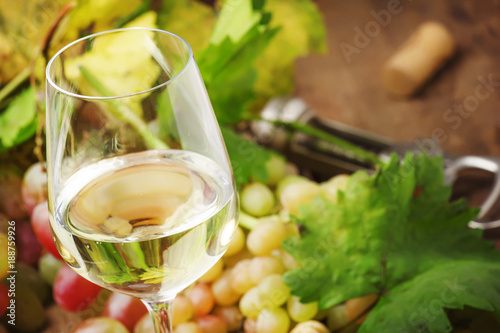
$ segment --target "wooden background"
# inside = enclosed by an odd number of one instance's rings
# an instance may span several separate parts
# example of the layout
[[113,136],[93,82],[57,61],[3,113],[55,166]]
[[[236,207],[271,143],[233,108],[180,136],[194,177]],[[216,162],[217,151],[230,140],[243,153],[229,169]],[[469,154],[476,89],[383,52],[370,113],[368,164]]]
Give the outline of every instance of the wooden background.
[[[316,0],[323,14],[327,28],[329,53],[325,56],[312,56],[299,60],[296,67],[296,94],[305,99],[314,110],[320,115],[389,137],[399,142],[414,142],[420,138],[430,138],[435,133],[440,133],[440,145],[445,151],[458,154],[500,155],[500,0],[399,0],[399,14],[391,14],[390,22],[377,31],[371,11],[379,12],[388,8],[396,0]],[[395,99],[384,90],[380,83],[381,66],[421,23],[428,20],[436,20],[445,24],[457,40],[459,50],[455,57],[415,96],[407,100]],[[449,110],[445,121],[444,116],[448,109],[458,108],[464,101],[472,103],[481,77],[498,83],[491,90],[490,95],[475,106],[471,104],[462,115]],[[356,27],[364,31],[367,25],[373,29],[368,43],[359,49],[359,54],[353,53],[348,62],[339,45],[343,42],[355,46]],[[483,87],[480,93],[487,93]]]

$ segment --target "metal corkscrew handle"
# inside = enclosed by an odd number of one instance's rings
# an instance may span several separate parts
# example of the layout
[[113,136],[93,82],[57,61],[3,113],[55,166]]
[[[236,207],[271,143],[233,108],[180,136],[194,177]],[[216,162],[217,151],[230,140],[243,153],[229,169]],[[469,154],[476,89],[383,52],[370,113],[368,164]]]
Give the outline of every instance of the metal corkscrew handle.
[[[285,130],[265,121],[256,121],[251,124],[251,129],[258,142],[263,145],[278,150],[288,157],[290,161],[294,162],[305,168],[324,175],[329,176],[341,173],[351,173],[361,169],[373,172],[373,167],[355,158],[352,154],[324,141],[299,133],[288,135]],[[301,98],[293,97],[278,97],[273,99],[266,105],[261,114],[262,118],[266,120],[278,120],[288,122],[298,122],[309,125],[358,145],[379,155],[382,160],[386,160],[392,151],[402,155],[408,150],[420,150],[413,144],[397,144],[386,138],[334,121],[318,117]],[[495,206],[500,196],[500,158],[475,156],[450,157],[445,155],[445,183],[450,185],[454,183],[460,171],[467,169],[477,169],[486,171],[494,174],[495,178],[492,190],[487,198],[481,206],[481,210],[477,221],[470,221],[469,228],[490,229],[500,228],[500,220],[494,221],[481,221]]]
[[[445,169],[445,183],[452,184],[456,180],[460,171],[467,169],[478,169],[490,172],[495,175],[492,189],[489,195],[481,206],[478,218],[482,219],[490,213],[498,202],[500,195],[500,158],[477,156],[462,156],[450,162]],[[468,227],[480,229],[494,229],[500,227],[500,220],[493,221],[471,221]]]
[[[322,140],[300,133],[288,135],[285,130],[265,121],[255,121],[251,127],[254,135],[259,143],[277,150],[283,153],[292,161],[297,163],[306,168],[324,175],[330,176],[341,173],[351,173],[361,169],[371,170],[371,165],[356,158],[354,154]],[[380,136],[334,121],[318,117],[307,105],[302,99],[295,97],[279,97],[273,99],[266,105],[261,114],[262,118],[268,120],[278,120],[286,122],[299,122],[316,128],[322,131],[336,136],[378,154],[392,147],[393,143],[389,140]]]

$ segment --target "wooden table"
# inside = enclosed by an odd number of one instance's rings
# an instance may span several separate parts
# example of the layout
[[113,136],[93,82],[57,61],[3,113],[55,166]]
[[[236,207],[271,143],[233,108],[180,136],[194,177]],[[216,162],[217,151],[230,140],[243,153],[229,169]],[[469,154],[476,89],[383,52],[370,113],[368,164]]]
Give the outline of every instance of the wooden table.
[[[424,141],[431,145],[437,141],[446,151],[458,154],[500,155],[500,1],[446,0],[400,0],[398,7],[395,0],[348,1],[338,0],[316,0],[323,14],[327,28],[329,53],[325,56],[312,56],[299,60],[296,67],[296,94],[306,100],[320,115],[386,136],[400,142],[416,142],[421,138],[434,138],[433,142]],[[456,38],[459,49],[455,57],[413,98],[405,100],[393,98],[381,87],[380,72],[383,64],[421,23],[428,20],[436,20],[445,24]],[[369,29],[368,41],[360,39],[355,40],[358,29],[365,32]],[[390,13],[390,18],[380,15],[381,24],[377,22],[373,13]],[[346,44],[356,47],[357,51],[342,52],[341,45],[347,48]],[[486,88],[481,82],[487,80],[494,82]],[[388,6],[393,6],[393,15],[388,10]]]

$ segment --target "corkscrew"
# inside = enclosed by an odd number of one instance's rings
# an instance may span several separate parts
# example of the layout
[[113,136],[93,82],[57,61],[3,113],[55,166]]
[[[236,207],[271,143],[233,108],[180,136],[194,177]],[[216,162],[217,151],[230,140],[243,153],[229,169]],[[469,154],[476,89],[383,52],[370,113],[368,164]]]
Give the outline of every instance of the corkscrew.
[[[253,121],[250,127],[253,135],[258,143],[281,152],[291,161],[310,171],[317,176],[328,177],[342,173],[352,173],[358,170],[374,171],[373,165],[356,157],[352,152],[315,137],[301,133],[287,133],[285,129],[274,125],[272,121],[291,122],[298,122],[343,139],[376,154],[382,160],[387,160],[394,151],[402,157],[407,151],[423,151],[421,147],[414,143],[399,144],[385,137],[338,122],[317,116],[302,99],[295,97],[278,97],[269,101],[261,112],[261,116],[264,121]],[[445,183],[451,185],[458,179],[460,172],[470,169],[476,169],[489,172],[494,175],[492,190],[481,206],[479,215],[476,220],[469,223],[470,228],[489,229],[500,228],[500,220],[488,221],[483,220],[494,210],[500,196],[500,158],[481,156],[455,156],[445,153],[439,149],[433,149],[433,154],[439,154],[443,156],[445,169]]]

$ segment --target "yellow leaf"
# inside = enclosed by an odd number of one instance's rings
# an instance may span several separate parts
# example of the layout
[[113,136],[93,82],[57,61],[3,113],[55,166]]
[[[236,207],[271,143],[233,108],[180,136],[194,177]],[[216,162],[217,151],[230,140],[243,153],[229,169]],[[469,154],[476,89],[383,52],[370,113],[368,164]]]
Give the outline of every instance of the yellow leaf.
[[135,11],[141,4],[141,0],[79,0],[77,6],[73,9],[69,15],[65,26],[63,30],[64,35],[62,43],[66,44],[79,38],[82,30],[90,29],[89,33],[94,33],[112,29],[114,21]]
[[[151,88],[159,74],[159,68],[151,55],[136,47],[143,42],[144,36],[143,30],[136,33],[130,34],[115,34],[102,36],[94,42],[92,50],[83,55],[66,60],[65,69],[66,77],[78,87],[81,94],[89,96],[98,96],[97,92],[93,89],[87,81],[82,78],[80,67],[88,68],[99,80],[101,84],[116,95],[125,95],[146,90]],[[126,27],[132,27],[137,26],[151,28],[155,28],[156,12],[147,12],[129,23]],[[131,97],[129,107],[139,115],[141,111],[140,102],[145,95]],[[154,33],[150,32],[146,34],[151,37]]]
[[194,53],[206,47],[215,24],[216,18],[213,8],[199,1],[193,0],[164,0],[161,8],[159,12],[158,24],[161,29],[177,34],[186,40],[191,46]]

